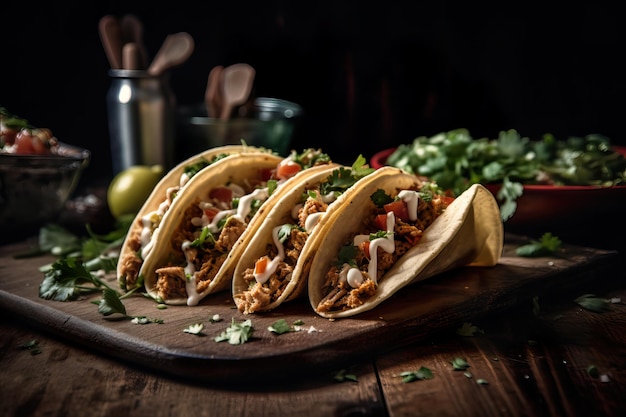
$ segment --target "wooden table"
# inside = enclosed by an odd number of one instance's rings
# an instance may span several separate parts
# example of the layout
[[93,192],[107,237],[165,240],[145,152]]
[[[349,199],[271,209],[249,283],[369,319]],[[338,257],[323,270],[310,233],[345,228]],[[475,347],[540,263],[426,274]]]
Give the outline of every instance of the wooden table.
[[[0,416],[188,416],[268,416],[291,415],[322,416],[586,416],[626,416],[626,309],[626,291],[624,262],[621,258],[605,270],[600,263],[596,275],[591,271],[591,279],[567,283],[548,289],[532,302],[526,296],[509,308],[479,317],[471,322],[482,331],[473,336],[461,336],[456,333],[458,326],[442,328],[423,338],[354,360],[346,359],[344,367],[338,366],[331,372],[296,372],[285,379],[279,372],[268,372],[260,378],[253,367],[249,369],[250,380],[225,384],[189,380],[124,361],[67,339],[10,310],[0,313]],[[587,292],[613,301],[610,311],[599,313],[583,309],[572,300]],[[404,383],[400,373],[418,370],[424,366],[433,372],[433,378]],[[451,361],[463,358],[471,366],[464,371],[454,370]],[[333,377],[342,369],[357,379],[338,381]],[[593,366],[599,373],[594,378],[588,370]],[[0,269],[0,282],[9,275]],[[38,343],[33,349],[24,347],[34,341]]]

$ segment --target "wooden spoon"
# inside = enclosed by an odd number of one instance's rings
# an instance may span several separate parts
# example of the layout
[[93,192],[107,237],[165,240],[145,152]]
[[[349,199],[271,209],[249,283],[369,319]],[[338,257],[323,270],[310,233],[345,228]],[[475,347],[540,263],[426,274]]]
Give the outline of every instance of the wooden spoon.
[[159,75],[169,68],[179,65],[186,61],[192,53],[194,49],[194,42],[192,36],[185,32],[181,32],[174,34],[168,35],[147,70],[152,75]]
[[221,92],[222,80],[222,76],[224,67],[220,65],[213,67],[209,74],[207,84],[205,95],[205,103],[207,111],[207,116],[211,118],[215,118],[220,116],[222,104],[222,96]]
[[122,58],[123,68],[129,70],[138,70],[142,69],[140,62],[140,57],[138,48],[136,43],[132,42],[129,42],[124,45],[123,49]]
[[139,65],[137,69],[145,69],[148,65],[148,54],[143,39],[143,23],[135,16],[131,14],[126,14],[121,18],[120,23],[122,33],[124,38],[124,42],[127,43],[131,42],[135,43],[138,53]]
[[243,104],[248,100],[253,84],[255,75],[255,71],[250,65],[241,63],[232,65],[223,69],[223,87],[222,91],[223,97],[222,104],[221,119],[226,120],[230,118],[233,108]]
[[99,33],[107,58],[112,69],[118,69],[122,68],[122,48],[123,42],[121,30],[118,19],[111,15],[104,15],[99,22]]

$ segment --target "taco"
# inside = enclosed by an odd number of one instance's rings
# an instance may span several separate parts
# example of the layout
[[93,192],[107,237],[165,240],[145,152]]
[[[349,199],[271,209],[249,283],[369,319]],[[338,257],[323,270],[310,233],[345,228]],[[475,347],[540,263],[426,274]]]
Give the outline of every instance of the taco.
[[155,232],[153,249],[148,255],[140,272],[149,296],[167,304],[179,304],[195,305],[208,294],[230,289],[233,271],[240,254],[274,204],[279,200],[292,181],[296,181],[314,167],[331,163],[330,158],[318,150],[311,149],[299,154],[294,152],[287,158],[257,153],[243,153],[234,158],[225,158],[195,176],[190,180],[185,193],[177,198],[163,218],[161,227]]
[[376,171],[341,208],[333,217],[324,219],[317,227],[317,245],[310,269],[308,284],[309,301],[316,313],[326,318],[338,318],[352,316],[372,309],[406,286],[459,266],[493,266],[499,261],[503,246],[503,228],[497,202],[491,193],[481,185],[475,184],[455,199],[446,196],[435,184],[396,168],[385,167]]
[[309,262],[316,248],[314,241],[315,227],[322,217],[332,214],[355,186],[374,171],[365,162],[365,158],[360,156],[351,167],[331,166],[311,172],[296,184],[292,184],[286,194],[273,207],[241,255],[235,269],[232,288],[233,298],[240,312],[246,314],[272,310],[284,302],[295,299],[306,293]]
[[119,287],[124,290],[130,290],[141,287],[143,283],[139,278],[139,272],[144,260],[152,248],[154,231],[158,228],[163,217],[168,210],[176,196],[180,194],[191,178],[200,171],[213,163],[226,157],[246,152],[267,152],[260,148],[243,145],[228,145],[213,148],[186,159],[170,170],[157,184],[136,215],[131,225],[121,248],[116,273]]

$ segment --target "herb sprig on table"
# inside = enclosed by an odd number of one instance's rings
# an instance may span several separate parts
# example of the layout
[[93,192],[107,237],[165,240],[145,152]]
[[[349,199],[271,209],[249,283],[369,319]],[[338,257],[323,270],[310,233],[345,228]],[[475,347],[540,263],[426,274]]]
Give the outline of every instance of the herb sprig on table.
[[611,149],[610,140],[602,135],[593,134],[582,137],[570,137],[565,140],[557,140],[552,134],[545,134],[538,142],[523,137],[515,130],[502,131],[496,139],[472,137],[467,129],[456,129],[429,137],[422,136],[417,138],[410,144],[401,144],[386,160],[387,165],[395,166],[416,174],[429,177],[441,187],[452,192],[457,196],[475,183],[490,184],[501,184],[497,197],[501,202],[500,208],[502,218],[505,222],[514,214],[517,207],[516,201],[523,194],[523,185],[537,184],[556,185],[587,185],[610,186],[626,183],[626,157]]
[[105,276],[115,273],[119,250],[131,223],[132,218],[121,218],[113,230],[103,235],[96,234],[87,225],[88,237],[79,237],[59,225],[51,224],[42,227],[39,232],[38,249],[32,253],[18,255],[22,257],[48,253],[58,257],[54,262],[39,268],[45,276],[39,288],[39,298],[57,301],[73,301],[82,295],[102,292],[102,297],[99,301],[91,301],[98,306],[98,311],[105,316],[116,314],[127,316],[126,310],[122,300],[133,295],[135,291],[129,291],[122,295],[107,283]]

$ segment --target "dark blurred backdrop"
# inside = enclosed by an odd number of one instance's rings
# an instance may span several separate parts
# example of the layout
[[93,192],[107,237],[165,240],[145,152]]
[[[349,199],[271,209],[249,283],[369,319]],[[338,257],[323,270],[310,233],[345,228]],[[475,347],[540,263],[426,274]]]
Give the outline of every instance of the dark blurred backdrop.
[[98,33],[98,20],[106,14],[134,14],[143,21],[145,41],[152,57],[168,34],[186,31],[195,39],[195,52],[185,64],[170,71],[172,87],[180,105],[202,102],[210,68],[244,61],[256,68],[255,95],[284,98],[303,105],[304,112],[291,148],[321,147],[337,161],[351,164],[359,153],[369,157],[377,151],[411,141],[416,137],[465,126],[474,137],[496,137],[500,130],[516,128],[522,135],[537,138],[548,132],[560,137],[600,133],[610,137],[615,144],[626,144],[622,123],[626,85],[622,63],[626,33],[617,5],[586,2],[566,9],[510,5],[482,10],[472,2],[382,2],[372,7],[357,1],[290,2],[286,1],[178,1],[162,5],[141,1],[49,2],[4,2],[0,27],[2,37],[0,105],[41,127],[49,127],[63,141],[89,148],[94,155],[85,180],[111,176],[105,97],[109,82],[107,71],[109,67]]

